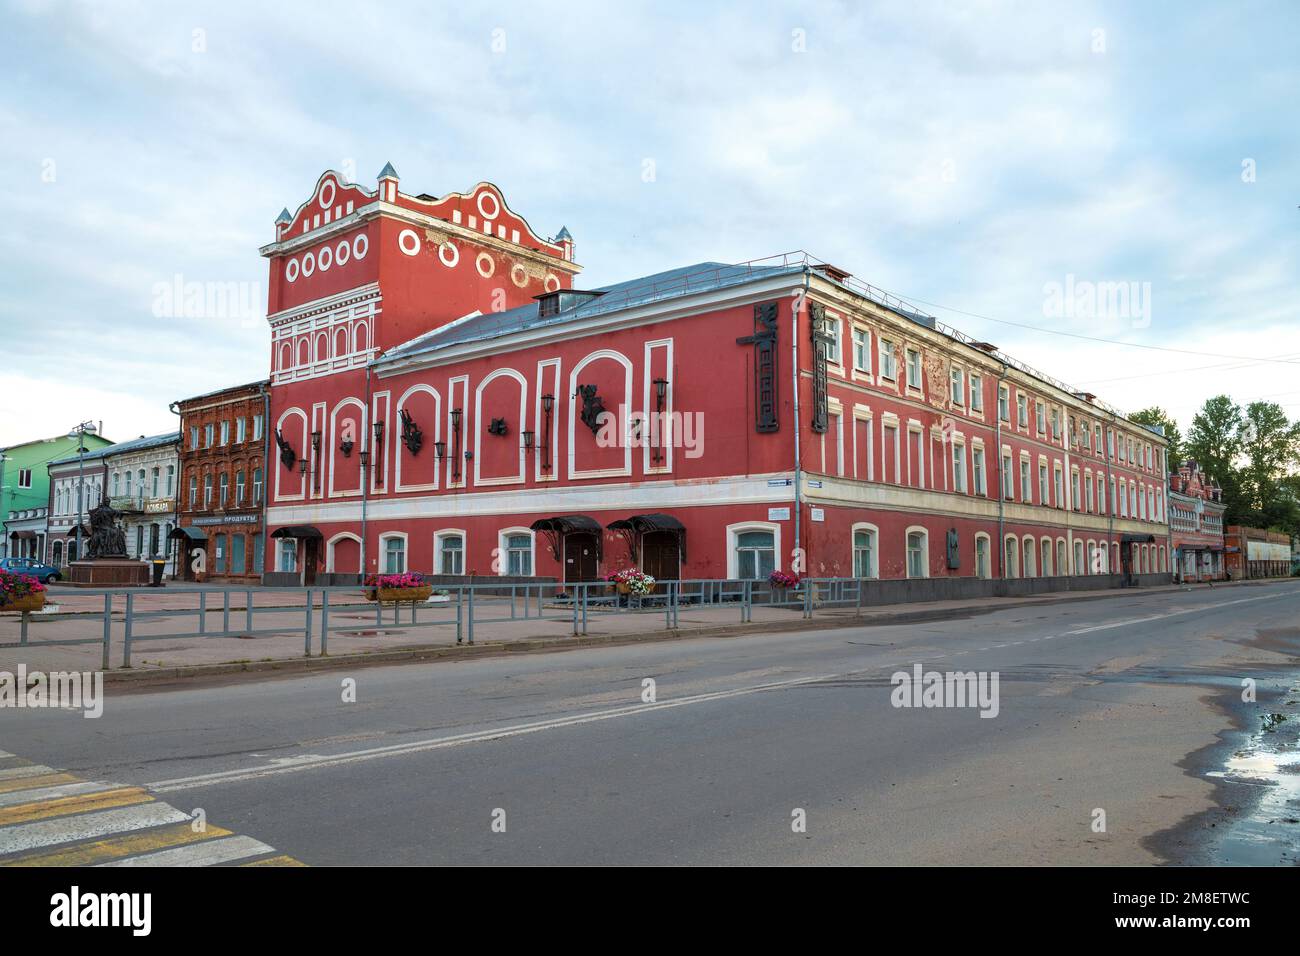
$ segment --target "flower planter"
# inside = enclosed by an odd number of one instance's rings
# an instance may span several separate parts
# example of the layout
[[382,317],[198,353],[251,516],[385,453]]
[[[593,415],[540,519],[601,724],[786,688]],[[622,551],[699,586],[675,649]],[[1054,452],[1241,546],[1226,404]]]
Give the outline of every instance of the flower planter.
[[394,603],[426,601],[431,595],[433,589],[430,584],[422,587],[406,588],[380,588],[367,590],[366,595],[367,600],[381,603]]
[[46,605],[46,592],[38,592],[19,597],[0,605],[0,611],[7,612],[38,612]]
[[621,595],[637,594],[641,596],[646,596],[654,593],[657,587],[657,584],[650,585],[648,589],[637,591],[633,591],[630,584],[623,582],[618,582],[616,585],[617,593]]

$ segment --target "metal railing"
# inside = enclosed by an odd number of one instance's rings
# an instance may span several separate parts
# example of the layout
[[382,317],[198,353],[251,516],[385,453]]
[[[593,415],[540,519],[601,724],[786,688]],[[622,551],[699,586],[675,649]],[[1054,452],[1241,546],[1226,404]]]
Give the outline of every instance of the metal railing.
[[[486,625],[532,621],[565,622],[574,637],[587,636],[594,621],[611,616],[639,615],[662,620],[663,629],[678,630],[682,609],[733,610],[739,623],[752,623],[755,608],[782,609],[810,619],[816,610],[831,607],[863,607],[872,579],[806,579],[794,588],[777,588],[764,581],[737,579],[689,579],[658,582],[651,594],[620,593],[615,585],[604,582],[564,584],[554,582],[457,584],[441,586],[429,600],[386,602],[366,599],[366,590],[356,584],[298,588],[169,586],[164,589],[85,589],[51,592],[51,601],[102,598],[96,608],[70,609],[55,619],[97,619],[97,636],[32,640],[33,611],[20,613],[18,641],[0,641],[0,648],[34,648],[101,644],[103,668],[109,668],[113,645],[121,646],[121,666],[131,668],[134,652],[153,642],[302,635],[303,657],[328,655],[331,635],[343,633],[360,635],[419,629],[445,629],[457,644],[476,644],[476,631]],[[150,607],[151,598],[189,597],[184,606]],[[186,622],[158,630],[152,625],[170,621]],[[0,636],[7,620],[0,616]]]

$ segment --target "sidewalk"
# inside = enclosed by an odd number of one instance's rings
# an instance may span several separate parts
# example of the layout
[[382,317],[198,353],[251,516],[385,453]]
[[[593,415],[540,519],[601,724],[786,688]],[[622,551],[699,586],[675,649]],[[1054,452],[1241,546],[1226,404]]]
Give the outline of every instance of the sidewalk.
[[[479,603],[479,614],[495,619],[474,624],[475,645],[456,645],[455,606],[420,607],[418,627],[409,626],[409,609],[402,610],[402,623],[394,624],[392,610],[384,611],[385,624],[377,625],[373,609],[330,610],[326,657],[321,657],[319,603],[313,614],[310,658],[306,656],[302,594],[295,592],[255,591],[256,629],[284,627],[283,632],[242,637],[192,637],[149,640],[150,636],[197,630],[196,596],[153,591],[148,599],[136,597],[137,610],[191,611],[136,620],[129,671],[123,669],[123,596],[115,596],[108,681],[171,678],[250,671],[311,669],[336,665],[541,650],[699,636],[728,636],[790,630],[914,623],[1010,609],[1206,588],[1210,585],[1173,585],[1148,588],[1056,593],[1020,598],[988,598],[864,607],[858,615],[853,608],[818,608],[810,621],[803,618],[801,610],[754,606],[752,623],[742,623],[740,605],[680,606],[676,629],[667,628],[664,610],[620,611],[591,607],[586,636],[574,637],[571,610],[548,605],[545,618],[510,619],[510,600],[501,597],[495,604]],[[84,610],[100,612],[32,616],[27,646],[0,649],[0,671],[14,672],[20,663],[30,670],[100,670],[103,596],[96,596]],[[18,616],[0,613],[0,643],[19,640]],[[208,628],[221,630],[223,613],[220,602],[209,595]],[[1285,578],[1215,584],[1214,588],[1232,588],[1286,582]],[[88,643],[72,646],[43,646],[43,642],[57,639],[86,639]],[[236,608],[232,594],[232,627],[244,620],[242,599]],[[283,609],[282,621],[267,620],[274,607]],[[59,596],[64,611],[82,605]]]

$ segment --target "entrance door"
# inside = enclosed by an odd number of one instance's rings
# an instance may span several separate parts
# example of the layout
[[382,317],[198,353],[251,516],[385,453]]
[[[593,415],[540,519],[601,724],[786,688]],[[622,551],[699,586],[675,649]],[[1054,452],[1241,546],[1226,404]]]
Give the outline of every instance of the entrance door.
[[594,533],[584,532],[571,532],[564,536],[564,581],[571,583],[597,580],[599,576],[597,542]]
[[680,575],[680,553],[678,539],[676,533],[665,531],[646,532],[642,538],[642,570],[657,580],[677,580]]
[[303,586],[309,587],[314,585],[316,577],[318,560],[319,540],[315,538],[303,538],[303,567],[302,572]]

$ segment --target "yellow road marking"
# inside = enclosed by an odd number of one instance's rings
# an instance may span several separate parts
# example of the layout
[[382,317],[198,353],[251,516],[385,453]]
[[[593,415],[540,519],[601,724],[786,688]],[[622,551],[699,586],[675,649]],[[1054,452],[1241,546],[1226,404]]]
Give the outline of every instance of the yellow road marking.
[[29,803],[0,809],[0,826],[34,821],[49,818],[153,801],[154,797],[145,792],[142,787],[129,787],[120,789]]
[[69,848],[63,847],[52,851],[35,853],[0,862],[0,866],[13,867],[95,865],[102,862],[187,844],[232,835],[230,831],[209,824],[204,832],[195,833],[191,823],[184,822],[160,827],[144,832],[94,841]]
[[305,864],[287,855],[280,855],[248,863],[241,864],[239,865],[249,867],[256,866],[270,866],[305,867]]
[[57,772],[6,780],[0,780],[0,793],[4,793],[27,789],[34,789],[66,783],[80,782],[80,778],[68,773]]

